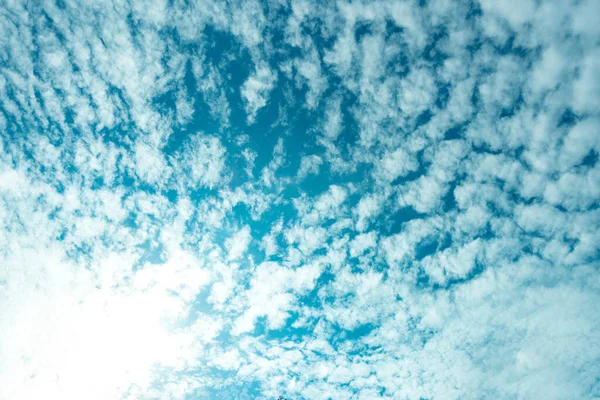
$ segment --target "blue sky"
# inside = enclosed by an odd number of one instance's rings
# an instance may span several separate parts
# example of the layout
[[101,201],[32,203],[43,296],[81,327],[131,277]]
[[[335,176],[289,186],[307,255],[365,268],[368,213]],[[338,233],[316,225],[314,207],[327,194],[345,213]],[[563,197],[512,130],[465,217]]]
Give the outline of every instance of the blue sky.
[[302,399],[600,399],[600,93],[600,3],[596,0],[518,1],[238,1],[15,1],[0,4],[0,400],[43,399]]

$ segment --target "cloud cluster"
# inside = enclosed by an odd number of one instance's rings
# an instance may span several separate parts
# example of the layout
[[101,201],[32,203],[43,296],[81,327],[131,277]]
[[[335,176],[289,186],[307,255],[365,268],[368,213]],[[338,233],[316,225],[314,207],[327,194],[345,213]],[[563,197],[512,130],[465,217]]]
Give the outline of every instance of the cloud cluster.
[[600,74],[600,31],[594,17],[600,13],[598,0],[572,1],[357,1],[323,4],[310,0],[217,2],[212,0],[92,3],[63,0],[39,3],[12,1],[0,6],[0,11],[0,120],[0,399],[81,399],[292,398],[321,399],[520,398],[571,399],[600,397]]

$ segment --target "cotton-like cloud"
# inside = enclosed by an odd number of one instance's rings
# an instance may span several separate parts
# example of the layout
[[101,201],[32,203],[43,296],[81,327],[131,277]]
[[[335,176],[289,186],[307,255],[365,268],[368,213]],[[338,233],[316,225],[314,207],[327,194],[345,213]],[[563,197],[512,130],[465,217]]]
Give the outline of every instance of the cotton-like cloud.
[[257,112],[267,104],[267,100],[270,92],[273,88],[274,83],[276,80],[276,75],[270,70],[268,66],[262,66],[257,69],[256,73],[250,76],[245,82],[241,90],[241,94],[246,103],[246,110],[248,114],[248,121],[253,122],[256,116]]
[[0,7],[0,12],[0,156],[0,398],[121,399],[304,398],[308,399],[529,398],[565,399],[598,397],[599,311],[600,176],[597,0],[505,3],[490,1],[393,1],[317,3],[312,0],[273,2],[156,1],[143,5],[118,1],[100,5],[67,0],[34,5],[16,0]]

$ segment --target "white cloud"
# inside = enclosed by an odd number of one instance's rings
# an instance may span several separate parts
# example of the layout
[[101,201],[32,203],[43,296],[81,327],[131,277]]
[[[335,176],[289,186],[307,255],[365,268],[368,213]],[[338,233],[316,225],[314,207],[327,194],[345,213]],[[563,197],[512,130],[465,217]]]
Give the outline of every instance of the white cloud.
[[299,169],[298,168],[297,177],[298,179],[302,179],[309,175],[318,175],[322,161],[321,157],[314,155],[307,156],[302,156]]
[[560,83],[560,76],[566,66],[566,60],[556,48],[552,47],[545,49],[540,60],[539,60],[532,73],[532,80],[531,85],[534,91],[540,91],[552,89],[558,84]]
[[373,195],[368,195],[361,198],[357,206],[354,210],[354,212],[357,216],[358,219],[356,225],[356,229],[359,231],[363,231],[367,227],[370,220],[379,215],[382,209],[382,200],[379,196]]
[[535,5],[533,1],[525,1],[519,4],[519,6],[513,7],[509,5],[487,0],[484,0],[480,2],[484,12],[489,13],[497,17],[505,19],[513,29],[519,29],[521,25],[522,25],[532,18],[535,11]]
[[450,279],[459,279],[464,278],[475,268],[478,254],[481,250],[482,246],[480,241],[477,239],[456,250],[451,250],[447,249],[433,257],[428,256],[423,261],[424,268],[434,282],[444,285]]
[[[0,302],[0,398],[172,399],[225,397],[382,398],[586,398],[598,395],[598,283],[600,168],[598,161],[598,46],[597,1],[497,3],[386,1],[319,4],[310,0],[268,6],[260,2],[153,2],[149,5],[113,3],[101,6],[67,0],[31,8],[19,1],[7,2],[0,14],[0,59]],[[263,112],[277,92],[275,116]]]
[[334,218],[339,214],[341,206],[347,198],[348,194],[345,188],[335,185],[331,185],[327,192],[318,197],[311,206],[311,211],[303,217],[303,222],[307,224],[314,224],[326,219],[330,219]]
[[592,151],[600,154],[600,121],[590,118],[580,122],[572,128],[564,139],[560,154],[559,161],[562,170],[566,170],[581,163],[586,156]]
[[377,166],[376,175],[390,182],[411,172],[417,170],[419,165],[415,154],[411,154],[401,148],[399,148],[394,151],[386,153],[379,162]]
[[227,260],[234,260],[238,259],[245,254],[247,250],[251,240],[250,229],[248,226],[244,226],[244,227],[237,231],[236,233],[226,240],[226,246],[228,250]]
[[355,237],[350,244],[350,257],[356,257],[363,254],[367,250],[374,247],[377,243],[377,236],[376,232],[372,231],[371,232],[360,234]]
[[141,178],[151,183],[155,183],[165,179],[166,175],[165,173],[168,169],[165,161],[160,149],[141,142],[136,145],[135,158],[135,165],[134,170],[137,171]]
[[295,298],[294,293],[300,294],[309,290],[313,287],[317,278],[321,272],[320,265],[307,265],[293,270],[270,262],[259,265],[252,280],[250,289],[243,295],[247,300],[248,304],[247,311],[235,321],[232,332],[235,336],[253,329],[257,317],[266,316],[269,329],[277,329],[282,327],[289,315],[289,311],[293,306]]
[[222,185],[227,180],[225,160],[226,151],[218,137],[204,135],[199,133],[192,136],[183,153],[180,158],[181,166],[190,173],[189,181],[181,183],[187,186],[193,187],[204,186],[211,188]]
[[434,80],[428,70],[423,68],[419,68],[414,70],[402,81],[398,95],[399,101],[399,106],[403,113],[410,117],[415,117],[427,109],[431,105],[435,98],[435,93],[436,89]]
[[294,225],[283,232],[289,245],[298,243],[298,249],[305,255],[310,255],[316,250],[323,247],[326,234],[325,229],[320,227],[310,227],[304,228],[299,225]]
[[311,109],[314,109],[319,103],[322,94],[326,89],[328,85],[327,79],[323,74],[321,68],[321,63],[320,58],[315,49],[308,54],[306,59],[296,60],[295,65],[297,72],[302,79],[308,86],[308,91],[306,97],[306,106]]
[[579,75],[573,86],[573,106],[576,111],[582,113],[592,113],[600,107],[600,85],[598,82],[598,69],[600,66],[600,50],[597,49],[586,55],[580,68]]
[[253,123],[255,119],[257,112],[267,104],[268,97],[277,79],[276,75],[267,65],[262,65],[257,68],[254,74],[247,79],[241,89],[241,94],[245,101],[248,122]]

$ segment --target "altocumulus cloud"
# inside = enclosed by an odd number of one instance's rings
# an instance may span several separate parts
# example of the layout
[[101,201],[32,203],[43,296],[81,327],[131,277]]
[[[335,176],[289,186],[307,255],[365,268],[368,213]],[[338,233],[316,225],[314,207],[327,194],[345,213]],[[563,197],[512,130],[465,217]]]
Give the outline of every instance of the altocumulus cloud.
[[287,399],[588,399],[600,397],[600,132],[600,3],[596,0],[518,1],[286,1],[14,1],[0,6],[0,399],[246,399],[283,397]]

